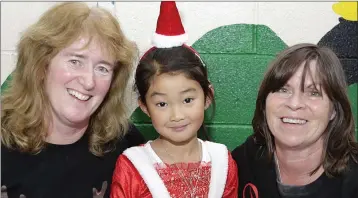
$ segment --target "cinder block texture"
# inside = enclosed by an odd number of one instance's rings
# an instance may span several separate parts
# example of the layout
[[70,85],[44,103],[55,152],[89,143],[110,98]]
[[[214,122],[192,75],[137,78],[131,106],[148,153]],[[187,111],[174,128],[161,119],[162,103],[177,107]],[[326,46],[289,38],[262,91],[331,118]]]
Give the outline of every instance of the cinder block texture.
[[348,91],[349,97],[351,103],[353,116],[354,116],[355,124],[356,137],[358,140],[358,83],[354,83],[356,84],[353,84],[348,87]]
[[[223,26],[209,32],[192,45],[201,55],[209,71],[209,77],[214,86],[216,103],[216,111],[213,119],[209,118],[212,112],[212,108],[209,108],[206,113],[205,123],[208,129],[211,140],[226,144],[231,150],[244,141],[248,135],[252,133],[251,121],[255,107],[256,96],[259,85],[268,64],[278,52],[286,47],[285,43],[272,32],[270,28],[262,25],[257,25],[235,24],[237,25]],[[131,116],[132,120],[147,139],[155,139],[158,135],[152,126],[149,117],[144,114],[138,107]],[[350,85],[348,91],[356,124],[357,138],[358,136],[358,84],[356,83]],[[11,79],[11,74],[1,86],[2,93]]]
[[[264,72],[268,64],[278,52],[284,49],[286,45],[271,29],[263,25],[239,24],[233,24],[235,25],[223,26],[210,31],[192,45],[201,55],[208,69],[210,81],[214,85],[216,105],[215,116],[210,120],[211,112],[213,108],[209,108],[206,113],[205,123],[208,127],[210,135],[214,141],[226,144],[231,150],[245,140],[248,135],[252,133],[251,120],[253,115],[258,88]],[[155,130],[150,129],[150,119],[137,108],[131,116],[134,122],[147,138],[152,138],[156,137]]]
[[337,55],[339,57],[345,71],[346,76],[348,84],[358,83],[358,21],[348,21],[341,17],[339,20],[340,23],[334,27],[322,37],[322,39],[317,44],[321,46],[326,46],[332,49]]
[[[235,24],[236,25],[223,26],[208,32],[192,45],[201,55],[208,69],[210,81],[212,82],[215,91],[216,109],[213,119],[209,119],[213,108],[209,108],[206,113],[205,124],[207,126],[211,140],[227,145],[230,150],[241,144],[252,132],[251,121],[253,116],[258,88],[268,64],[278,52],[284,49],[286,45],[271,29],[263,25]],[[147,139],[155,139],[158,135],[152,126],[149,117],[144,114],[138,107],[132,115],[132,120]],[[358,105],[357,96],[358,88],[357,83],[349,86],[349,97],[352,104],[355,123],[357,123]]]
[[1,84],[5,81],[9,73],[11,73],[15,67],[15,56],[10,52],[1,52]]
[[56,2],[2,2],[1,5],[1,50],[14,51],[17,44],[24,30],[30,25],[36,22],[41,15],[48,9],[52,6],[56,4]]

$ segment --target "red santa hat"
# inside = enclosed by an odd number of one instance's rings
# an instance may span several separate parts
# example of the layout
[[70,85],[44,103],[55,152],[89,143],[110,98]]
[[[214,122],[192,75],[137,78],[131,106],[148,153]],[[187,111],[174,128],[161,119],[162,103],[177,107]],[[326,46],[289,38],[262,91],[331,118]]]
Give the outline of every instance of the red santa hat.
[[188,36],[185,31],[175,2],[173,1],[162,1],[160,7],[160,13],[158,18],[157,23],[156,31],[153,36],[152,43],[155,47],[160,48],[169,48],[174,47],[181,46],[188,40]]

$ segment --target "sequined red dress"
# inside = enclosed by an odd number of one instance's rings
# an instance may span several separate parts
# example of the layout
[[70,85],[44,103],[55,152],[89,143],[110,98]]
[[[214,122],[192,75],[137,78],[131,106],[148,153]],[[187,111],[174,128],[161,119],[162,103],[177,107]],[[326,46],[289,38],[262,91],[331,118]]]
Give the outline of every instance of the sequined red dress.
[[232,158],[230,153],[224,145],[201,140],[202,146],[202,161],[197,163],[164,164],[152,149],[149,143],[142,146],[134,147],[126,150],[118,159],[113,177],[113,181],[111,187],[111,197],[114,198],[175,198],[190,198],[194,197],[203,198],[216,198],[220,197],[231,198],[236,198],[238,186],[237,169],[236,164]]

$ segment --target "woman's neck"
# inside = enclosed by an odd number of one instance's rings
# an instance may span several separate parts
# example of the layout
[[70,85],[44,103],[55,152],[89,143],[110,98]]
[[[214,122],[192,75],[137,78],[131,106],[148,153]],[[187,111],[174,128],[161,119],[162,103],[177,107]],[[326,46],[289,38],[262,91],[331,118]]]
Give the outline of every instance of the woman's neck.
[[[276,162],[278,170],[278,175],[281,179],[281,183],[288,185],[305,185],[310,183],[316,180],[324,171],[323,167],[321,163],[321,159],[323,150],[323,140],[318,140],[315,144],[308,148],[302,149],[294,149],[282,148],[278,145],[276,145]],[[318,166],[319,168],[312,176],[311,174]]]
[[168,164],[180,163],[197,162],[201,160],[201,144],[198,139],[197,137],[191,139],[191,140],[181,143],[175,143],[164,138],[160,137],[152,142],[151,143],[152,148],[161,159],[164,162]]
[[79,140],[84,134],[88,126],[88,124],[79,125],[75,126],[69,126],[59,122],[52,122],[50,125],[45,141],[52,144],[62,145],[71,144]]

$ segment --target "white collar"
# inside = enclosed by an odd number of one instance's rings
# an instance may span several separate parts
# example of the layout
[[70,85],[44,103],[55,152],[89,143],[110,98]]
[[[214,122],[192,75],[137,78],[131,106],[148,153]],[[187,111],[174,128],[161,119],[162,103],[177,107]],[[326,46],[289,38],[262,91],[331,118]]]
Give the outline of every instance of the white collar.
[[[149,140],[144,146],[144,147],[150,155],[150,158],[154,160],[152,161],[155,163],[164,164],[162,160],[160,158],[155,152],[151,146],[150,143],[153,141]],[[201,144],[202,149],[202,157],[201,162],[206,162],[206,163],[211,161],[211,159],[207,149],[206,144],[204,144],[204,141],[198,138],[198,140]]]

